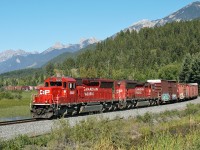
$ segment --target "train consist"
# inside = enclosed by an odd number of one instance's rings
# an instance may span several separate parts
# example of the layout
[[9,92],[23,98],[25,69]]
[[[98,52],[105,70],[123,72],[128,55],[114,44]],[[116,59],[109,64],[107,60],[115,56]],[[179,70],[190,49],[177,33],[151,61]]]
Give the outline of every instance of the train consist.
[[44,86],[39,89],[37,95],[33,95],[32,100],[31,107],[31,111],[33,118],[47,118],[58,117],[66,115],[73,115],[81,113],[92,112],[99,112],[110,111],[120,109],[126,109],[141,106],[158,105],[164,103],[176,102],[179,101],[196,98],[198,97],[198,83],[179,83],[173,80],[147,80],[147,82],[139,82],[131,80],[122,80],[100,79],[88,79],[86,78],[78,79],[67,77],[50,77],[45,80]]

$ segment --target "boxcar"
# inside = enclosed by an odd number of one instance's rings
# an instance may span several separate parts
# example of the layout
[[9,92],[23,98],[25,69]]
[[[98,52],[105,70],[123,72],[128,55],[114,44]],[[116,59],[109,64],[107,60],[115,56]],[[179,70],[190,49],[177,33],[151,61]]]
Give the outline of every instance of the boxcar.
[[147,82],[152,83],[154,83],[156,91],[157,91],[158,95],[159,98],[161,103],[164,103],[177,100],[177,82],[173,80],[147,80]]
[[198,84],[196,83],[190,83],[188,84],[189,90],[189,98],[192,99],[193,98],[197,98],[198,96]]
[[173,101],[177,101],[178,100],[178,96],[176,95],[178,95],[177,90],[178,92],[177,81],[173,80],[168,80],[168,89],[170,97],[170,100]]

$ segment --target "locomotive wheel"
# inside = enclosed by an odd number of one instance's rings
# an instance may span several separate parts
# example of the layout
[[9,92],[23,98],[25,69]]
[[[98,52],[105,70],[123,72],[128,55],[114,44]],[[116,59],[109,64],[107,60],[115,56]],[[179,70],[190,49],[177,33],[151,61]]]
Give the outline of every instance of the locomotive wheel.
[[160,101],[158,99],[156,102],[156,105],[160,105]]
[[106,110],[105,106],[104,105],[101,111],[101,112],[105,112]]
[[[122,104],[118,104],[118,105],[117,109],[118,108],[121,110],[124,108]],[[116,109],[115,108],[115,110],[116,110]]]
[[72,112],[72,116],[76,115],[77,114],[79,113],[75,110]]
[[158,105],[162,104],[163,103],[159,100],[157,100],[156,103]]
[[113,109],[113,105],[110,105],[109,109],[108,107],[108,111],[112,111]]
[[130,109],[132,106],[132,104],[130,103],[127,104],[127,109]]
[[131,106],[134,108],[136,108],[137,102],[138,101],[134,101],[133,105]]
[[154,99],[153,104],[154,106],[157,105],[157,101],[158,100]]
[[149,100],[149,106],[152,106],[154,102],[153,100]]
[[115,104],[113,104],[113,110],[116,111],[117,109],[117,105]]

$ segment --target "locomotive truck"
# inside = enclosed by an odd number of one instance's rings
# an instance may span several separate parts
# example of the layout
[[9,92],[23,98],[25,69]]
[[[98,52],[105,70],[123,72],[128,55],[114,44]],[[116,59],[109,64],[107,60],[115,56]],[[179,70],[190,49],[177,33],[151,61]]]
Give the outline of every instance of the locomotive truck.
[[32,118],[48,118],[59,117],[67,115],[73,115],[81,113],[92,112],[97,112],[112,111],[117,109],[121,109],[132,108],[140,106],[159,105],[159,104],[196,98],[198,95],[198,84],[196,83],[184,84],[186,83],[177,83],[177,81],[161,80],[147,80],[147,82],[141,82],[130,80],[118,80],[95,78],[96,79],[82,78],[60,77],[48,77],[44,82],[44,86],[38,89],[38,94],[32,96],[31,108]]

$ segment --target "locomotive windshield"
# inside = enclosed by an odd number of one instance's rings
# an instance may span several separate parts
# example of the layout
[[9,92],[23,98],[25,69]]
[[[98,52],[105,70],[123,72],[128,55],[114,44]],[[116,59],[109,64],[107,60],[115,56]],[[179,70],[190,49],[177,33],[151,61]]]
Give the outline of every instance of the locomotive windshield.
[[62,86],[62,82],[50,82],[50,86]]

